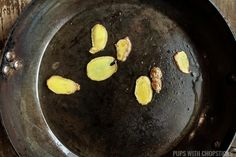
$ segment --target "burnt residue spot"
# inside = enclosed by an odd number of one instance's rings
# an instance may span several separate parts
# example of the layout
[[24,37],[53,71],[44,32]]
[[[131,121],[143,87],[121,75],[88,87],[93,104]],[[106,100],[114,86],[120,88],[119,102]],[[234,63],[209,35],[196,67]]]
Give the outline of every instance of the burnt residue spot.
[[60,62],[54,62],[51,67],[52,67],[53,70],[57,70],[60,66]]

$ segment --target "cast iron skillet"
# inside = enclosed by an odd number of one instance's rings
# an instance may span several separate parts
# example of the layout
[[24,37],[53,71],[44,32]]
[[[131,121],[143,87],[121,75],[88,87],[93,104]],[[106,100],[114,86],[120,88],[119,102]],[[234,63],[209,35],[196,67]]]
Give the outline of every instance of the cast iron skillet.
[[[19,156],[36,157],[77,157],[143,157],[170,156],[177,155],[175,150],[201,150],[214,151],[227,149],[235,133],[236,94],[235,87],[236,61],[236,42],[229,28],[223,18],[211,3],[205,0],[128,0],[39,0],[33,2],[17,22],[5,47],[2,62],[3,75],[1,82],[1,111],[3,123],[11,141]],[[116,56],[114,45],[117,40],[129,36],[133,44],[133,50],[127,61],[119,64],[119,71],[111,78],[102,82],[93,82],[86,77],[86,64],[95,57],[109,55]],[[135,101],[134,92],[135,80],[141,75],[148,75],[150,68],[155,65],[160,67],[164,73],[163,80],[164,87],[160,94],[155,94],[153,100],[148,106],[142,107]],[[70,78],[80,83],[82,89],[74,95],[66,96],[55,95],[47,89],[45,82],[50,76],[55,74]],[[88,51],[91,46],[90,35],[90,29],[97,23],[103,24],[109,32],[109,41],[105,50],[95,55],[91,55]],[[192,75],[187,75],[180,72],[173,61],[173,54],[184,49],[190,59]]]

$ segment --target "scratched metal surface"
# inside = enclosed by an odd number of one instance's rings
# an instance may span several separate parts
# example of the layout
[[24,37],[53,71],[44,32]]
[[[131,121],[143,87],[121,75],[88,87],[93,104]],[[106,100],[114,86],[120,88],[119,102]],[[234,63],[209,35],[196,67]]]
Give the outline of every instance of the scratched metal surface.
[[[5,41],[12,26],[16,19],[31,0],[0,0],[0,51],[3,46]],[[212,0],[219,8],[220,10],[226,18],[226,19],[234,32],[236,32],[236,0]],[[9,139],[8,141],[7,136],[1,124],[0,125],[0,157],[15,157],[17,156],[10,144]]]

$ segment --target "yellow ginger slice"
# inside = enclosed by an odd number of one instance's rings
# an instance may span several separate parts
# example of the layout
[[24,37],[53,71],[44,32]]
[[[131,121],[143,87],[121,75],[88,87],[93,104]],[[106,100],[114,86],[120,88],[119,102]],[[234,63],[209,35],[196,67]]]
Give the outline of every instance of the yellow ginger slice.
[[103,50],[106,46],[108,39],[108,33],[106,29],[103,25],[99,24],[97,24],[92,28],[91,32],[92,46],[92,48],[88,51],[93,54],[98,53],[98,52]]
[[114,57],[108,56],[102,56],[104,57],[99,57],[92,60],[87,64],[87,75],[91,80],[96,81],[101,81],[105,80],[109,78],[115,73],[117,72],[118,66]]
[[182,71],[184,73],[188,74],[190,73],[190,69],[189,60],[187,54],[183,51],[179,52],[177,52],[174,57],[176,63],[180,71]]
[[147,104],[151,102],[153,96],[153,92],[150,79],[146,76],[142,76],[140,77],[136,80],[135,95],[138,102],[142,105],[149,105]]
[[132,49],[132,44],[129,38],[130,37],[126,37],[126,38],[119,40],[115,46],[116,46],[117,54],[117,58],[118,60],[123,62],[127,60],[127,58],[129,55]]
[[80,85],[69,79],[64,78],[60,76],[55,75],[51,77],[47,80],[47,85],[49,89],[53,92],[57,94],[61,94],[68,95],[75,93],[75,92],[80,90]]

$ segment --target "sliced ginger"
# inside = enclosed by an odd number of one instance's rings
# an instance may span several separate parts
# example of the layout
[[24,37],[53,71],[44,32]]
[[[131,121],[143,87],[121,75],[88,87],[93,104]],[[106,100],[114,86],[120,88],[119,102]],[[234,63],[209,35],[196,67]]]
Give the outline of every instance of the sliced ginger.
[[106,46],[108,39],[108,33],[106,29],[103,25],[99,24],[97,24],[92,28],[91,32],[92,46],[92,48],[88,51],[93,54],[98,53],[98,52],[103,50]]
[[88,63],[87,68],[87,75],[91,80],[96,81],[101,81],[105,80],[109,78],[115,73],[117,72],[118,66],[114,57],[108,56],[102,56],[104,57],[99,57],[92,60]]
[[129,55],[131,51],[132,47],[131,41],[130,41],[129,37],[126,37],[126,38],[119,40],[115,46],[116,46],[117,54],[117,58],[118,60],[123,62],[127,60],[127,58]]
[[75,92],[80,90],[80,85],[69,79],[64,78],[60,76],[55,75],[51,77],[47,80],[47,85],[50,90],[57,94],[61,94],[68,95],[75,93]]
[[190,69],[189,60],[187,54],[183,51],[179,52],[177,52],[174,57],[176,63],[180,71],[182,71],[184,73],[188,74],[190,73]]
[[135,95],[138,102],[142,105],[149,105],[147,104],[151,102],[153,96],[153,92],[150,79],[146,76],[142,76],[140,77],[136,80]]
[[152,81],[151,82],[152,87],[157,93],[161,93],[160,92],[162,89],[162,80],[161,80],[163,75],[161,69],[157,67],[153,67],[151,70],[150,75]]

